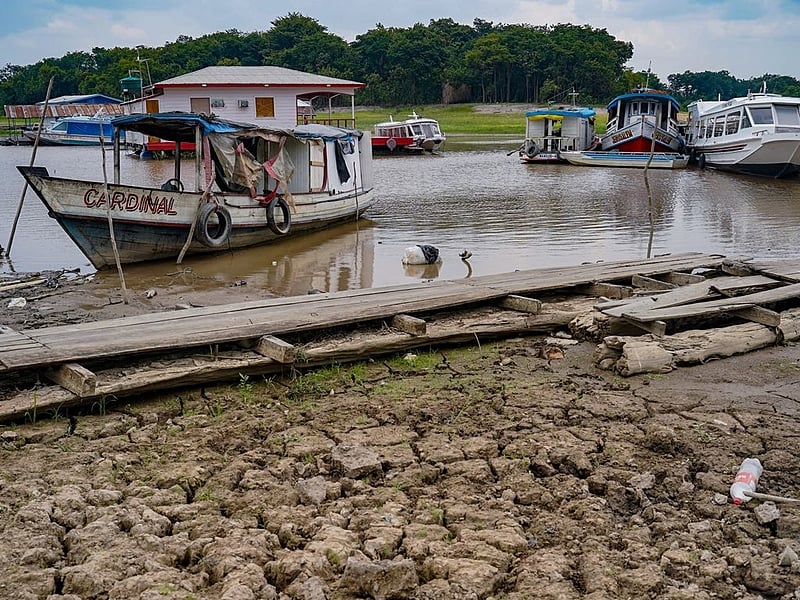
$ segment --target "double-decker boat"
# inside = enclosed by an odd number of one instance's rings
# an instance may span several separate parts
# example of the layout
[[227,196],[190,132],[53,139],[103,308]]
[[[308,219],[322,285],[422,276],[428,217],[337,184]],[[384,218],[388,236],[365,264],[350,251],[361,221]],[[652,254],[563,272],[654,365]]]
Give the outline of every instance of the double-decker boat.
[[680,153],[684,151],[684,140],[680,132],[678,120],[679,106],[677,100],[665,92],[648,88],[638,88],[629,93],[620,95],[613,99],[607,107],[608,113],[608,121],[605,134],[601,138],[601,146],[603,151],[638,152],[657,152]]
[[594,133],[595,110],[587,107],[553,107],[526,111],[526,126],[525,139],[519,150],[520,161],[524,163],[551,163],[566,162],[560,152],[589,150],[597,146],[598,140]]
[[702,168],[711,167],[748,174],[776,178],[792,177],[800,173],[800,98],[768,93],[764,90],[760,93],[751,93],[744,97],[738,97],[725,101],[696,101],[689,105],[689,125],[687,135],[687,146],[691,157]]

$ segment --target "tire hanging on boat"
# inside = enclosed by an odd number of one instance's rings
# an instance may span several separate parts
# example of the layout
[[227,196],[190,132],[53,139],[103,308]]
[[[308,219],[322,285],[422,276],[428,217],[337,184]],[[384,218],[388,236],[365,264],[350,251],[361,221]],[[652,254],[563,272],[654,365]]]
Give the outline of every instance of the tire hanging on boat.
[[542,151],[535,141],[531,140],[526,140],[525,144],[524,151],[528,158],[534,158]]
[[[291,225],[291,213],[288,205],[284,199],[278,196],[269,201],[266,207],[266,215],[269,228],[277,235],[285,235],[290,231]],[[275,210],[281,210],[281,215],[282,219],[279,222],[275,217]]]
[[[212,248],[216,248],[221,246],[228,242],[232,231],[232,219],[228,210],[224,207],[215,202],[210,202],[203,205],[198,216],[195,233],[197,240],[205,246]],[[210,222],[211,215],[216,215],[217,223]]]

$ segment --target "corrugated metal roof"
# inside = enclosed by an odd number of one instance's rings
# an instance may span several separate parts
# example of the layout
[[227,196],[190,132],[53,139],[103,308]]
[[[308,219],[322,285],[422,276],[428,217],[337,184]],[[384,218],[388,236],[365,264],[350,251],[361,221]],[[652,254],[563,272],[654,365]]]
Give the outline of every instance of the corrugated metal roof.
[[280,86],[324,86],[352,88],[358,88],[365,87],[363,83],[330,77],[274,66],[211,66],[154,84],[156,88],[179,86],[189,86],[205,84],[209,86],[229,86],[233,85],[250,86],[266,84]]
[[[102,109],[102,114],[112,116],[120,115],[124,114],[122,106],[118,104],[63,104],[61,105],[48,105],[45,118],[57,118],[69,116],[94,116]],[[6,118],[37,119],[41,117],[43,106],[39,105],[4,105]]]

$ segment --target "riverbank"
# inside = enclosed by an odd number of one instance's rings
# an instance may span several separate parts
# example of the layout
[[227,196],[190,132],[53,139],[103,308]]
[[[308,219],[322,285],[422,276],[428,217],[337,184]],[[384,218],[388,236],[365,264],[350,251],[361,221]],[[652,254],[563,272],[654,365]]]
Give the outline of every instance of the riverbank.
[[[147,598],[793,598],[800,585],[800,506],[757,501],[736,507],[726,497],[740,460],[755,455],[765,464],[758,491],[800,497],[798,407],[800,406],[800,345],[779,346],[668,373],[623,378],[593,366],[595,345],[589,342],[553,346],[543,335],[443,349],[135,398],[123,405],[107,398],[85,414],[68,416],[57,409],[0,429],[0,596],[54,600]],[[44,300],[77,317],[94,294],[90,279],[65,282]],[[161,303],[178,301],[164,293],[130,306],[125,310],[145,310],[144,301],[160,298]],[[245,290],[231,288],[228,302]]]

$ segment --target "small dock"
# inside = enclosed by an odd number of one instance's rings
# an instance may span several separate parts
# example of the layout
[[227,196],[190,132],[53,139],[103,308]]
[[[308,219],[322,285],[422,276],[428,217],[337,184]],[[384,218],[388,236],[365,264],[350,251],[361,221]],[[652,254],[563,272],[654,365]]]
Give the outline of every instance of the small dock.
[[[564,329],[581,314],[602,313],[607,334],[615,331],[609,323],[622,322],[642,334],[665,335],[674,321],[722,314],[775,331],[782,321],[776,306],[800,298],[800,261],[756,264],[731,261],[719,255],[689,253],[636,261],[624,261],[530,270],[456,280],[422,282],[396,286],[262,300],[149,314],[102,321],[18,331],[0,327],[0,376],[6,377],[44,376],[55,384],[0,400],[0,421],[21,417],[35,403],[38,408],[80,405],[101,397],[120,397],[145,392],[233,379],[237,377],[355,360],[436,344],[457,343]],[[558,294],[558,302],[541,300]]]

